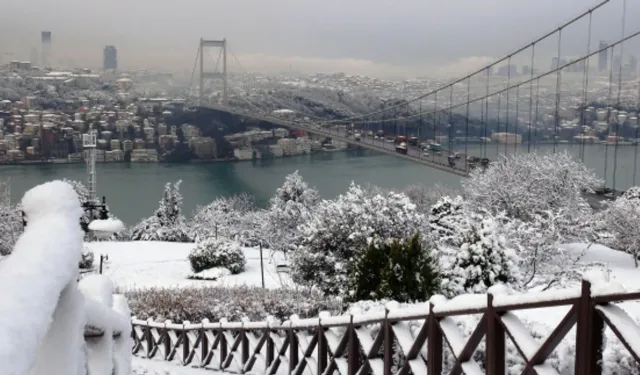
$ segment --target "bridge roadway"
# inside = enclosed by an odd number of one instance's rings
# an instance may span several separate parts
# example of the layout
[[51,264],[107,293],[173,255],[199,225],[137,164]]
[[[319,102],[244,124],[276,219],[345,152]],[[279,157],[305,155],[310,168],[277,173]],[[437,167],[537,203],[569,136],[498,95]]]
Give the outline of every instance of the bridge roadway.
[[[357,141],[353,138],[346,135],[346,129],[342,133],[337,126],[334,131],[332,128],[323,128],[318,125],[304,123],[278,118],[256,114],[252,112],[215,105],[207,105],[206,108],[228,113],[233,115],[242,116],[270,123],[289,128],[301,129],[313,134],[327,137],[363,147],[369,149],[415,162],[450,173],[465,177],[469,177],[469,164],[464,154],[460,154],[460,158],[456,160],[456,164],[452,168],[448,162],[448,151],[444,150],[439,154],[430,151],[428,156],[423,156],[423,152],[419,147],[413,146],[408,146],[407,154],[401,154],[395,151],[395,144],[387,142],[385,139],[375,139],[372,137],[362,137],[361,141]],[[603,209],[603,202],[611,199],[613,197],[603,191],[592,194],[584,194],[586,199],[593,209],[598,210]],[[622,191],[616,191],[611,194],[615,197],[621,195]]]
[[429,151],[426,157],[420,147],[408,145],[407,154],[403,154],[396,152],[395,143],[389,142],[384,138],[376,139],[372,137],[363,135],[359,141],[346,134],[346,129],[342,132],[339,127],[322,127],[318,125],[306,122],[291,121],[284,119],[270,116],[266,116],[243,110],[209,104],[205,108],[227,113],[238,116],[242,116],[274,124],[283,127],[300,129],[316,135],[323,136],[350,144],[355,145],[422,164],[437,169],[465,177],[469,176],[469,165],[465,155],[461,153],[454,166],[450,166],[448,159],[449,152],[446,149],[438,153]]

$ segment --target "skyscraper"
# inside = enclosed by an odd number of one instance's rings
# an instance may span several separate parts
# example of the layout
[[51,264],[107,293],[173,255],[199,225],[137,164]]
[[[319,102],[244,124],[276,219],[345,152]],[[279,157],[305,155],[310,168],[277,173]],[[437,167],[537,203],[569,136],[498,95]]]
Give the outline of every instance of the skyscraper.
[[116,47],[112,45],[109,45],[104,48],[103,59],[103,68],[106,70],[113,70],[117,69],[117,51]]
[[42,67],[47,67],[51,63],[50,59],[51,55],[51,50],[52,36],[50,31],[41,31],[41,51]]
[[636,56],[635,55],[631,55],[629,58],[629,64],[630,72],[633,74],[637,73],[638,69],[638,60]]
[[599,48],[601,51],[599,52],[598,61],[598,70],[599,72],[603,72],[607,70],[608,66],[608,54],[609,50],[604,48],[608,48],[608,43],[605,41],[600,41]]

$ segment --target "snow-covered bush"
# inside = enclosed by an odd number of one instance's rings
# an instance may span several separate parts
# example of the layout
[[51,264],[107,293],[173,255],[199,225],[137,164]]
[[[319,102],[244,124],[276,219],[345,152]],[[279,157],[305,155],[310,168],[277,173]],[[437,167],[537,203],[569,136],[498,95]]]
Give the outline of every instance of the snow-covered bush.
[[79,264],[79,268],[82,269],[90,269],[92,268],[94,263],[95,257],[94,253],[89,249],[84,248],[86,249],[83,251],[81,260]]
[[155,288],[139,290],[133,290],[126,292],[132,313],[140,319],[146,319],[150,318],[162,322],[167,319],[177,322],[189,321],[198,322],[205,318],[212,322],[216,322],[225,317],[230,321],[240,321],[242,317],[247,317],[254,321],[263,320],[270,315],[282,320],[288,319],[292,314],[296,314],[303,318],[318,316],[320,311],[328,311],[335,315],[342,313],[342,303],[339,299],[323,296],[318,293],[304,290],[280,289],[266,289],[245,286],[228,288],[224,287]]
[[17,240],[23,231],[22,216],[22,212],[19,206],[11,204],[9,193],[9,182],[4,182],[0,181],[0,258],[11,253]]
[[410,185],[403,190],[403,193],[408,196],[412,203],[416,204],[417,210],[424,213],[428,213],[435,204],[444,197],[458,196],[459,192],[453,189],[439,185],[432,186],[418,185]]
[[408,241],[402,241],[394,240],[389,243],[380,243],[373,241],[366,251],[356,256],[357,260],[353,271],[349,276],[349,288],[352,292],[348,299],[355,301],[369,299],[391,299],[403,302],[418,301],[424,301],[439,291],[440,283],[437,263],[431,257],[429,245],[423,242],[418,233]]
[[188,257],[193,272],[198,273],[204,270],[216,267],[222,267],[226,268],[233,274],[237,274],[244,271],[246,263],[246,258],[243,250],[237,242],[221,238],[217,239],[211,238],[200,241],[191,251]]
[[166,183],[162,199],[159,202],[159,206],[153,216],[143,220],[134,227],[131,231],[131,241],[155,241],[178,242],[192,242],[192,238],[190,237],[186,228],[186,221],[181,212],[182,196],[179,191],[180,181],[173,184]]
[[563,209],[545,211],[531,215],[528,221],[516,219],[502,219],[501,231],[507,240],[509,246],[516,250],[522,275],[522,285],[527,288],[540,283],[548,284],[564,277],[573,268],[566,266],[574,264],[579,260],[579,256],[566,251],[562,248],[563,244],[576,242],[585,243],[591,243],[595,238],[591,221],[580,221],[580,219],[569,216],[573,210]]
[[443,287],[447,294],[451,296],[467,293],[483,293],[491,286],[497,284],[518,284],[521,279],[517,258],[514,250],[508,246],[504,238],[500,235],[496,220],[490,216],[484,217],[474,214],[465,218],[464,227],[457,235],[453,242],[456,247],[453,260],[450,264],[443,267]]
[[504,212],[508,217],[528,221],[536,214],[551,210],[564,209],[573,211],[571,216],[582,215],[586,221],[591,214],[590,206],[583,196],[583,191],[591,191],[603,183],[598,178],[580,162],[573,159],[569,153],[565,152],[553,154],[523,153],[501,158],[492,163],[486,171],[479,168],[471,171],[470,177],[462,182],[465,198],[475,211],[498,213]]
[[605,229],[612,234],[613,238],[618,249],[633,255],[637,266],[640,255],[640,199],[636,199],[632,194],[625,194],[612,202],[602,216]]
[[453,238],[457,233],[459,229],[460,223],[464,218],[465,214],[464,200],[460,195],[453,198],[447,196],[443,196],[430,208],[428,217],[429,223],[429,231],[432,238],[436,243],[441,244],[450,245]]
[[189,235],[196,241],[209,238],[220,237],[235,240],[246,246],[254,246],[258,244],[260,239],[260,230],[262,223],[262,211],[257,211],[252,197],[246,194],[242,194],[235,196],[218,198],[205,206],[197,208],[189,224]]
[[277,189],[276,194],[270,199],[270,205],[266,219],[264,229],[264,237],[271,249],[279,251],[287,252],[296,248],[295,240],[299,235],[298,227],[311,218],[315,206],[318,200],[318,194],[316,190],[309,187],[296,170],[295,172],[286,177],[283,186]]
[[386,195],[367,195],[362,188],[352,183],[347,192],[334,200],[320,202],[312,218],[300,226],[301,242],[298,250],[293,254],[291,268],[292,276],[295,281],[304,285],[319,288],[323,293],[346,296],[351,295],[348,284],[348,275],[353,270],[355,257],[365,251],[373,240],[381,243],[395,239],[406,240],[420,232],[424,222],[424,216],[417,211],[415,206],[405,195],[391,192]]

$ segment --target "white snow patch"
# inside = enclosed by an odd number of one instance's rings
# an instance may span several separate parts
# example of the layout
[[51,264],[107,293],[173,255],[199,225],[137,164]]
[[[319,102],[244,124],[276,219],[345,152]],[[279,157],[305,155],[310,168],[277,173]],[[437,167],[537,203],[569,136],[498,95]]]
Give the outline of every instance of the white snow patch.
[[94,220],[89,223],[88,229],[93,231],[116,233],[124,229],[124,224],[119,220],[110,218],[103,220]]
[[[85,244],[88,249],[94,252],[97,258],[102,254],[107,254],[109,259],[103,266],[103,274],[108,276],[119,290],[138,288],[161,287],[215,286],[261,286],[260,251],[256,248],[243,248],[247,261],[244,272],[236,275],[229,275],[215,281],[195,280],[187,279],[192,272],[187,258],[195,243],[177,243],[137,241],[135,242],[93,242]],[[275,266],[283,257],[282,253],[277,253],[270,257],[266,251],[263,259],[265,284],[266,288],[279,288],[283,286],[292,286],[293,284],[288,274],[279,273]]]
[[[26,192],[22,200],[22,205],[28,224],[24,232],[15,245],[14,252],[0,263],[0,290],[0,335],[0,361],[2,373],[11,374],[28,374],[36,359],[36,354],[49,358],[60,354],[56,352],[43,353],[38,351],[47,335],[54,318],[62,292],[69,283],[75,281],[83,247],[82,241],[83,235],[79,222],[82,212],[78,197],[70,184],[60,181],[52,181],[38,186]],[[73,335],[72,331],[65,334],[70,340]],[[58,345],[68,345],[73,343],[63,342]],[[79,368],[75,362],[74,372]],[[67,305],[58,307],[62,310]],[[72,301],[74,296],[68,296]]]
[[214,281],[225,277],[231,275],[231,272],[227,269],[223,267],[216,267],[204,270],[197,273],[192,273],[189,277],[190,279],[199,280],[207,280]]

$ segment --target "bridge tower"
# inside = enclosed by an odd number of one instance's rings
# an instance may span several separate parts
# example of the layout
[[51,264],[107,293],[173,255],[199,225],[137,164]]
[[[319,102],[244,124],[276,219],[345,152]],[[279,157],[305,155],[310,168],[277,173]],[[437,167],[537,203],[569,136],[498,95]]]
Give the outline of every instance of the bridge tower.
[[[227,66],[227,46],[226,39],[218,40],[206,40],[202,38],[200,40],[199,54],[200,72],[199,101],[199,105],[204,106],[204,85],[205,79],[221,79],[223,83],[223,104],[227,105],[228,95]],[[222,58],[222,72],[204,72],[204,52],[205,48],[218,48],[221,50]]]
[[97,131],[91,126],[88,134],[83,134],[83,148],[86,152],[87,182],[87,186],[89,193],[88,201],[93,203],[96,199],[96,189],[97,185],[96,174],[96,158],[97,136]]

